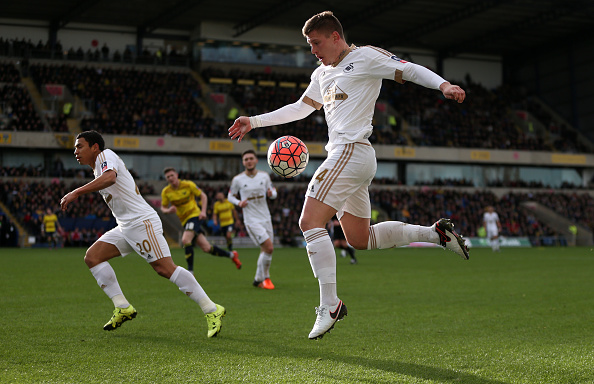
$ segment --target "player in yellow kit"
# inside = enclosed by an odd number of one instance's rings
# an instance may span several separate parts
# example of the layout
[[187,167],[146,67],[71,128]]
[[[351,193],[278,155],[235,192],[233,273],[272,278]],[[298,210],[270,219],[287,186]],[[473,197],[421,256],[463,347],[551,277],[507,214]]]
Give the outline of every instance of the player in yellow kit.
[[[162,200],[161,211],[164,213],[176,213],[179,218],[184,229],[182,237],[182,243],[185,249],[185,255],[188,265],[188,270],[193,272],[193,261],[194,257],[193,242],[194,238],[203,251],[212,255],[230,258],[239,270],[242,265],[236,251],[226,251],[216,246],[209,243],[205,236],[202,226],[203,221],[207,218],[206,212],[208,201],[207,195],[190,180],[180,180],[177,172],[171,167],[164,169],[164,174],[168,184],[162,191],[161,196]],[[200,199],[200,206],[199,208],[196,199]]]
[[57,248],[57,234],[58,236],[57,230],[60,226],[57,215],[49,207],[46,209],[46,213],[43,217],[43,224],[42,228],[50,248]]
[[214,203],[212,219],[215,225],[219,225],[222,233],[224,233],[229,251],[232,251],[233,242],[234,223],[238,220],[237,213],[233,204],[229,202],[223,193],[219,192],[215,196],[216,202]]

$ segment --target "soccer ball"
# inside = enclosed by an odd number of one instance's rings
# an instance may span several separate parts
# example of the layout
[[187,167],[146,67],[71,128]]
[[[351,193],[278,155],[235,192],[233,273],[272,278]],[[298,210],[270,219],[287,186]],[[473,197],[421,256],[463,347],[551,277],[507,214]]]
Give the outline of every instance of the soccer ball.
[[309,159],[309,155],[308,150],[304,143],[299,139],[293,136],[283,136],[273,141],[269,148],[267,157],[270,168],[277,174],[285,178],[289,178],[297,176],[304,170],[308,163]]

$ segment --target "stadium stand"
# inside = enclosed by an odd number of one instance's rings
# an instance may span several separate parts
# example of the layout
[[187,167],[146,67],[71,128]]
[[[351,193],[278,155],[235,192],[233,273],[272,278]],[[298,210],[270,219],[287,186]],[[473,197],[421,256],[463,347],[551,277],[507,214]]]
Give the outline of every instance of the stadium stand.
[[[527,236],[533,245],[568,245],[565,236],[540,221],[529,211],[519,205],[524,201],[535,201],[585,226],[592,225],[590,217],[594,217],[594,200],[588,193],[541,192],[537,193],[515,192],[511,191],[498,198],[493,192],[471,188],[449,187],[390,187],[378,185],[371,188],[371,202],[387,219],[413,223],[431,223],[440,217],[452,217],[459,231],[469,237],[476,237],[482,224],[482,214],[486,205],[493,205],[499,214],[503,226],[502,235],[510,237]],[[69,185],[59,180],[15,178],[14,181],[0,181],[0,196],[30,235],[34,236],[42,243],[40,236],[41,220],[46,207],[51,207],[58,213],[60,223],[64,230],[63,236],[65,245],[86,244],[85,238],[92,239],[113,227],[115,223],[108,209],[98,194],[89,194],[78,199],[67,212],[60,212],[57,205],[62,195],[84,182],[73,182]],[[304,202],[304,185],[278,185],[278,198],[269,202],[276,237],[286,239],[301,236],[298,221],[301,207]],[[228,192],[229,184],[203,180],[197,182],[212,202],[216,192]],[[152,183],[139,183],[141,193],[158,208],[159,198]],[[207,224],[209,234],[218,235],[218,229],[211,223]],[[247,236],[240,222],[238,237]],[[212,203],[207,216],[212,217]]]
[[[68,115],[61,110],[42,116],[22,80],[30,74],[39,92],[48,84],[64,84],[72,95],[90,109],[77,116],[82,130],[96,129],[104,133],[218,138],[227,136],[227,127],[233,119],[232,115],[213,116],[204,103],[212,95],[222,94],[229,98],[229,104],[250,115],[264,113],[297,100],[309,81],[308,75],[268,68],[258,71],[238,67],[224,70],[207,66],[198,73],[165,67],[108,66],[105,62],[164,64],[163,57],[147,51],[135,57],[129,52],[82,51],[70,47],[63,58],[60,52],[49,51],[47,43],[0,39],[0,56],[31,58],[19,67],[10,62],[0,63],[0,130],[68,132]],[[469,96],[464,104],[445,103],[440,94],[420,87],[384,82],[376,113],[375,130],[370,140],[376,144],[540,151],[572,153],[593,153],[592,145],[579,136],[575,130],[559,119],[540,101],[525,94],[521,88],[505,86],[490,90],[466,77],[463,85]],[[528,236],[534,245],[567,244],[564,236],[537,219],[531,212],[519,205],[524,201],[535,201],[583,226],[592,226],[594,203],[590,194],[579,194],[574,190],[585,187],[564,183],[561,188],[573,191],[550,191],[550,186],[536,181],[490,181],[488,187],[509,188],[509,192],[499,197],[491,192],[474,189],[472,180],[447,178],[419,183],[414,187],[399,186],[399,179],[377,178],[372,189],[372,201],[389,219],[428,224],[442,216],[452,217],[457,223],[457,228],[467,236],[476,236],[481,225],[481,213],[486,205],[494,205],[502,220],[504,236]],[[16,167],[0,167],[2,200],[26,230],[39,239],[40,216],[47,205],[54,207],[66,190],[91,177],[90,169],[67,169],[24,164]],[[85,245],[115,224],[109,212],[96,194],[79,200],[67,213],[60,213],[66,245]],[[288,239],[301,234],[298,225],[299,211],[295,208],[303,205],[303,180],[272,177],[279,184],[279,197],[269,205],[278,238]],[[286,126],[256,131],[267,140],[296,131],[304,141],[326,142],[326,127],[321,110],[306,119]],[[212,181],[229,181],[232,177],[224,172],[180,172],[180,177],[196,180],[212,200],[216,191],[227,192],[228,185],[209,186]],[[154,195],[152,184],[139,185],[145,196]],[[62,178],[78,178],[67,189]],[[35,59],[47,57],[61,60],[48,62]],[[246,236],[240,224],[238,236]],[[40,178],[32,182],[19,178]],[[209,225],[209,230],[215,234],[217,229]]]

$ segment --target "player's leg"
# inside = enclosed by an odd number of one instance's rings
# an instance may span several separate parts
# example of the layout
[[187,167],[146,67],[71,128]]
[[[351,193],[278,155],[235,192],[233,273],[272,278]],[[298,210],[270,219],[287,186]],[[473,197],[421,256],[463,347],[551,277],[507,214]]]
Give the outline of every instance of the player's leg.
[[351,264],[357,264],[357,260],[355,256],[355,252],[354,248],[350,246],[346,239],[340,239],[339,242],[340,246],[343,251],[349,255]]
[[274,289],[274,286],[270,280],[269,271],[272,259],[272,253],[274,249],[273,244],[273,231],[271,222],[257,222],[245,226],[247,233],[254,243],[260,247],[260,253],[258,258],[256,272],[254,277],[253,286],[266,289]]
[[182,244],[184,248],[185,252],[185,257],[187,264],[189,273],[193,273],[194,261],[194,252],[193,241],[195,234],[194,229],[188,229],[188,224],[192,224],[191,228],[193,228],[193,223],[187,222],[184,231],[182,235]]
[[498,252],[500,249],[500,243],[499,236],[497,228],[495,228],[492,230],[492,234],[490,239],[491,245],[493,252]]
[[98,284],[105,293],[112,301],[115,308],[112,317],[104,326],[104,330],[114,330],[123,324],[123,322],[130,320],[136,317],[137,313],[133,306],[128,302],[119,285],[115,272],[108,261],[112,258],[132,252],[132,248],[125,240],[122,234],[117,227],[106,233],[87,250],[84,260]]
[[316,309],[316,321],[308,337],[312,339],[320,338],[334,327],[335,322],[342,319],[347,313],[346,308],[337,295],[336,272],[336,257],[333,243],[324,225],[336,213],[335,209],[311,197],[306,197],[305,204],[300,219],[300,226],[305,238],[308,256],[314,276],[318,279],[320,295],[320,305]]
[[[309,259],[314,275],[318,280],[320,291],[320,306],[316,308],[316,321],[312,330],[309,335],[310,340],[320,338],[334,327],[334,323],[346,315],[346,307],[337,296],[336,275],[336,257],[333,245],[325,225],[341,208],[360,187],[369,185],[376,171],[375,150],[369,145],[358,143],[353,143],[338,146],[330,151],[327,158],[316,171],[307,187],[305,204],[302,210],[299,224],[304,236]],[[368,212],[367,217],[371,216],[369,201],[366,206]]]
[[270,268],[272,260],[272,256],[274,249],[272,238],[272,236],[269,232],[270,237],[267,238],[264,242],[260,244],[260,249],[261,251],[257,263],[257,269],[255,281],[261,281],[261,288],[268,289],[274,289],[275,287],[270,278]]
[[237,269],[240,269],[242,265],[241,261],[239,259],[237,251],[227,251],[215,245],[211,244],[203,233],[197,233],[197,238],[196,242],[203,252],[208,253],[214,256],[225,257],[229,258],[235,265]]
[[[340,219],[347,241],[356,249],[382,249],[398,247],[407,245],[413,242],[426,242],[438,244],[447,249],[451,250],[460,255],[463,259],[468,259],[468,251],[463,239],[453,229],[453,225],[449,219],[440,219],[431,226],[414,225],[397,221],[388,221],[382,222],[369,226],[369,220],[364,220],[346,211],[356,209],[356,205],[346,203],[344,208],[346,212]],[[368,224],[368,231],[364,230],[364,224]]]
[[212,337],[217,335],[221,328],[221,320],[225,313],[225,308],[215,303],[211,300],[197,281],[193,274],[184,268],[175,264],[172,259],[170,250],[164,237],[160,220],[156,218],[143,221],[143,226],[134,229],[125,234],[129,243],[141,244],[137,252],[150,263],[151,267],[161,276],[167,278],[173,283],[187,296],[199,305],[206,317],[208,328],[208,337]]
[[233,251],[233,226],[232,224],[228,226],[227,225],[225,232],[225,236],[228,250],[231,251]]

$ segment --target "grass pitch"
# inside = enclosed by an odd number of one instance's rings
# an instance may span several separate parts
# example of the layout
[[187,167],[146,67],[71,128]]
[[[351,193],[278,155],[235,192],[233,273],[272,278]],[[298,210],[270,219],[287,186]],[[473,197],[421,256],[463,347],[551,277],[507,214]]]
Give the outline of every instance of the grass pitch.
[[[133,255],[111,261],[123,291],[140,315],[111,333],[101,330],[113,310],[111,301],[104,295],[83,262],[84,249],[0,249],[0,308],[3,320],[0,329],[0,383],[237,383],[470,383],[487,384],[524,383],[594,383],[594,251],[589,248],[503,249],[502,253],[492,253],[490,249],[471,249],[471,259],[465,262],[452,252],[435,249],[404,249],[358,252],[359,265],[353,266],[338,256],[338,292],[350,314],[319,342],[306,339],[315,319],[314,306],[318,305],[318,285],[303,249],[276,248],[271,273],[276,290],[267,291],[251,287],[258,253],[256,249],[239,249],[244,269],[237,271],[231,261],[198,252],[195,269],[199,281],[211,298],[228,309],[220,336],[211,340],[206,338],[206,322],[200,309],[167,280],[158,276],[140,257]],[[185,266],[181,250],[173,250],[175,262]]]

